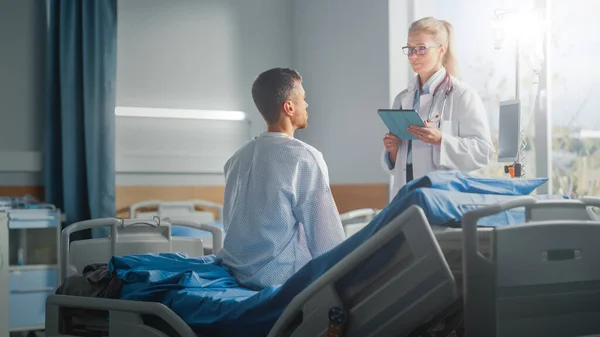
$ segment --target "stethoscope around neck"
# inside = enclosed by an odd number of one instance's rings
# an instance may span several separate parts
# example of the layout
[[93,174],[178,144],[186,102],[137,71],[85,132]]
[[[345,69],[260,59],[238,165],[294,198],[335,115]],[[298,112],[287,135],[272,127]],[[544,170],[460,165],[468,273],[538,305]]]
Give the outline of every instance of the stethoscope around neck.
[[[450,75],[447,72],[444,78],[436,87],[433,92],[432,99],[428,115],[427,121],[430,123],[437,123],[438,129],[440,126],[440,122],[442,117],[444,113],[446,102],[448,97],[452,92],[454,88]],[[435,113],[434,109],[436,95],[444,84],[446,84],[446,89],[444,92],[444,97],[441,110],[439,113]]]

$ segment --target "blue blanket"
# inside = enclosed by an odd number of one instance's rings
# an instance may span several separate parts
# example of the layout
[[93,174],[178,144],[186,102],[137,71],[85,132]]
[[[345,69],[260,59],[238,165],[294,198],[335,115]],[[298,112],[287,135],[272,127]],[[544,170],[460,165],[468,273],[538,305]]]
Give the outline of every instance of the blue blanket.
[[[410,191],[404,196],[396,199],[392,202],[397,205],[400,213],[413,205],[421,207],[431,225],[455,227],[460,227],[462,216],[467,211],[484,206],[507,201],[516,197],[514,196],[489,194],[467,193],[443,190],[432,188],[419,188]],[[525,222],[525,212],[524,208],[516,208],[511,210],[486,217],[480,219],[477,225],[481,227],[492,227],[503,226],[521,223]],[[564,199],[560,196],[550,195],[536,195],[533,197],[540,200],[555,199]]]
[[401,188],[397,195],[401,197],[405,196],[409,192],[419,188],[432,188],[441,190],[467,193],[500,195],[511,196],[522,196],[531,194],[537,188],[547,182],[548,178],[530,178],[524,179],[502,178],[482,177],[471,175],[458,171],[442,171],[432,173],[411,181]]
[[[443,224],[453,221],[459,221],[463,211],[459,205],[466,203],[489,204],[498,202],[519,194],[526,194],[545,182],[541,180],[512,179],[508,181],[495,179],[486,180],[464,175],[433,175],[415,181],[403,191],[364,228],[335,248],[311,261],[282,285],[256,291],[240,287],[224,266],[212,256],[191,258],[177,253],[153,254],[113,257],[109,263],[110,269],[126,282],[122,290],[121,299],[161,302],[169,307],[202,336],[265,336],[291,300],[300,292],[411,205],[421,205],[432,224]],[[342,280],[341,286],[347,286],[360,279],[361,275],[369,275],[371,269],[376,269],[403,243],[403,238],[399,237],[388,244],[356,268],[356,272]],[[521,220],[516,213],[486,221],[487,225],[511,224]],[[493,194],[481,194],[487,187]]]

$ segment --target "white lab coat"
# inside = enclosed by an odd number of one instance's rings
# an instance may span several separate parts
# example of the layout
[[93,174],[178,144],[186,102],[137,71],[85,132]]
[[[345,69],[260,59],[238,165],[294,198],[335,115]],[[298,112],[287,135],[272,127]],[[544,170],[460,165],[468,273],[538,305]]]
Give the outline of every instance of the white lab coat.
[[[412,154],[413,176],[414,180],[431,172],[441,170],[458,170],[468,172],[482,168],[489,163],[495,150],[491,140],[491,136],[486,112],[481,99],[474,89],[453,77],[451,77],[454,88],[448,96],[444,112],[441,118],[440,128],[442,132],[442,142],[438,145],[427,144],[419,140],[412,140]],[[394,168],[390,170],[387,164],[385,148],[383,152],[382,163],[384,170],[393,176],[393,184],[391,190],[392,200],[401,188],[406,184],[406,163],[408,146],[408,141],[401,140]],[[408,85],[406,90],[397,95],[393,104],[392,109],[412,109],[415,96],[415,92],[418,88],[418,77],[415,77]],[[418,111],[423,120],[427,120],[432,102],[433,91],[444,79],[446,70],[442,68],[442,72],[430,85],[430,94],[421,94]],[[433,111],[441,113],[443,100],[447,85],[443,83],[436,96]]]

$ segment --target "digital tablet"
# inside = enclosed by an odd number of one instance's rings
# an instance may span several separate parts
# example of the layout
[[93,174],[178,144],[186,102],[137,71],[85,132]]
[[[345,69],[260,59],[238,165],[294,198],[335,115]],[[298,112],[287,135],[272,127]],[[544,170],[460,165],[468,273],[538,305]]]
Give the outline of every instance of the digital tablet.
[[403,140],[414,140],[419,139],[407,130],[409,126],[414,125],[424,127],[426,126],[416,110],[386,109],[379,109],[378,114],[391,133]]

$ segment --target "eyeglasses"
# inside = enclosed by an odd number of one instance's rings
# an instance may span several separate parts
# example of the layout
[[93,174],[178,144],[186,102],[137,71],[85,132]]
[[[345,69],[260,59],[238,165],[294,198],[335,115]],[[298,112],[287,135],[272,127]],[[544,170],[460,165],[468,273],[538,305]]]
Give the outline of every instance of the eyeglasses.
[[441,45],[437,44],[439,45],[425,46],[408,46],[402,47],[402,49],[405,55],[409,55],[413,54],[418,55],[425,55],[427,51],[427,49],[440,47]]

